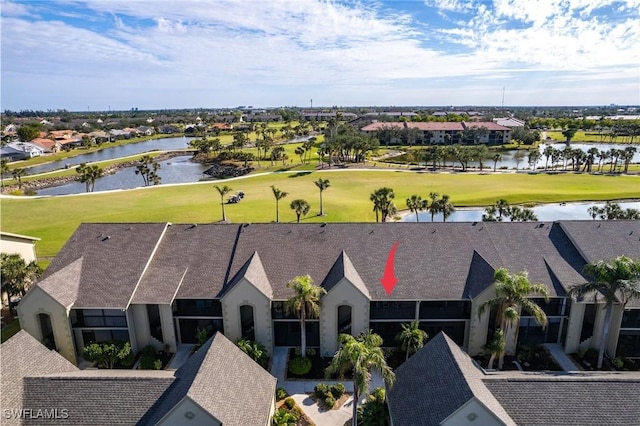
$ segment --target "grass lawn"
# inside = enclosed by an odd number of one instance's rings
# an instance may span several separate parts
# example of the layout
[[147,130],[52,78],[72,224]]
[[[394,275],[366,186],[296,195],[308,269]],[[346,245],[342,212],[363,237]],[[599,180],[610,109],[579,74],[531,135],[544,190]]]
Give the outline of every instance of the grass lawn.
[[21,329],[19,321],[16,319],[6,326],[2,328],[1,333],[1,339],[0,343],[2,343],[20,331]]
[[[369,196],[375,189],[385,186],[394,188],[396,204],[399,209],[406,209],[405,201],[411,194],[419,194],[426,198],[430,191],[449,194],[455,206],[486,206],[503,197],[511,204],[606,200],[639,198],[640,177],[570,174],[469,174],[427,173],[391,170],[326,170],[320,171],[301,171],[263,175],[253,175],[223,181],[235,191],[242,190],[247,194],[239,204],[225,204],[227,218],[234,222],[269,222],[275,220],[275,201],[269,185],[274,185],[290,194],[280,202],[280,217],[283,222],[295,222],[295,215],[288,205],[296,198],[303,198],[311,204],[311,210],[304,222],[370,222],[376,220]],[[205,223],[221,220],[220,199],[211,181],[171,186],[159,186],[112,192],[50,197],[13,197],[0,199],[2,230],[42,238],[38,243],[39,258],[54,256],[81,222],[144,222]],[[321,177],[330,180],[331,186],[324,193],[324,209],[327,215],[323,217],[316,216],[319,209],[319,191],[313,182]]]
[[[595,130],[591,131],[577,131],[572,140],[572,142],[577,143],[581,142],[604,143],[629,144],[629,136],[618,136],[612,141],[606,133],[601,135]],[[546,131],[546,136],[557,142],[566,142],[566,137],[562,135],[562,131]],[[635,143],[636,145],[639,141],[637,139]]]

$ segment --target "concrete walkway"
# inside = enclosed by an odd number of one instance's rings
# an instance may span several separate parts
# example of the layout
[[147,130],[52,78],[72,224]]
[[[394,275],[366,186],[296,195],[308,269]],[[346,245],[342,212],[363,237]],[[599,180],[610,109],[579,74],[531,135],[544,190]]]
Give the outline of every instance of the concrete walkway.
[[569,372],[574,372],[580,370],[575,364],[567,355],[564,351],[561,345],[548,343],[543,345],[549,352],[559,365],[562,370]]
[[[289,347],[275,347],[273,353],[271,367],[271,374],[278,379],[277,387],[284,388],[291,397],[295,400],[298,405],[317,426],[341,426],[352,418],[353,402],[352,395],[338,410],[326,410],[322,409],[310,398],[308,394],[313,393],[314,387],[319,383],[324,383],[328,385],[337,383],[337,381],[317,380],[285,380],[286,374],[286,366]],[[372,377],[371,389],[378,387],[384,387],[383,381],[379,373],[373,372]],[[344,381],[345,392],[353,394],[353,383],[350,381]]]

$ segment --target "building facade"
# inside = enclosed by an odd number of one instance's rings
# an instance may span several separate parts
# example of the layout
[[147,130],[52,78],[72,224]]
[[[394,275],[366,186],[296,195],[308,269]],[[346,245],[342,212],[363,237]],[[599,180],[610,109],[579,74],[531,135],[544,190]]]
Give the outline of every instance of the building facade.
[[[199,333],[221,331],[232,341],[243,338],[260,341],[268,348],[300,345],[300,320],[284,311],[284,302],[293,295],[285,284],[296,276],[308,275],[327,292],[321,299],[320,317],[306,319],[306,345],[318,348],[323,356],[331,356],[336,351],[338,333],[357,334],[369,328],[383,337],[385,346],[396,346],[395,337],[404,324],[415,320],[432,337],[442,330],[472,355],[481,352],[494,325],[495,311],[478,315],[479,305],[494,297],[493,274],[500,267],[512,272],[527,271],[532,282],[546,284],[551,295],[550,303],[539,302],[550,320],[545,329],[523,313],[519,333],[519,343],[560,343],[568,353],[599,344],[604,311],[602,301],[577,301],[566,296],[570,287],[587,281],[581,273],[584,264],[621,255],[640,259],[640,221],[562,221],[558,222],[492,223],[225,224],[178,224],[162,223],[84,224],[79,227],[48,268],[40,281],[23,299],[18,308],[22,328],[76,364],[86,343],[113,339],[129,341],[135,352],[148,344],[175,352],[177,345],[197,343]],[[615,305],[608,353],[640,358],[640,304]],[[398,241],[393,269],[398,283],[389,295],[380,283],[391,248]]]

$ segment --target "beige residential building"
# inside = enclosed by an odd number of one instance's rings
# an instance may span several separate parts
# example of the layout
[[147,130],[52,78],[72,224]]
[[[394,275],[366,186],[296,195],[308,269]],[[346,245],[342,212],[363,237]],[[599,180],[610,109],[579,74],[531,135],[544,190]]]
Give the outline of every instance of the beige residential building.
[[[532,282],[546,284],[551,296],[549,303],[537,299],[549,318],[546,329],[522,312],[518,343],[559,343],[568,353],[599,344],[604,311],[602,300],[577,301],[567,297],[568,289],[587,280],[581,272],[586,263],[623,255],[640,259],[640,221],[562,221],[558,222],[470,223],[219,224],[121,223],[81,225],[49,266],[40,282],[23,299],[18,308],[23,328],[76,364],[86,343],[113,339],[129,341],[136,352],[147,344],[174,352],[179,345],[196,343],[198,331],[221,331],[230,339],[248,338],[263,343],[269,351],[278,346],[300,346],[300,319],[286,313],[283,306],[293,293],[285,284],[298,275],[308,275],[327,291],[321,300],[320,317],[306,319],[306,345],[318,348],[323,356],[333,355],[339,333],[357,334],[369,328],[382,336],[385,346],[397,346],[395,338],[402,325],[415,320],[432,337],[442,330],[473,356],[481,351],[495,325],[495,311],[478,316],[478,306],[493,297],[493,273],[500,267],[512,272],[527,271]],[[610,355],[640,357],[640,304],[623,306],[616,304],[607,348]],[[397,242],[393,270],[398,283],[389,295],[381,284],[390,249]]]

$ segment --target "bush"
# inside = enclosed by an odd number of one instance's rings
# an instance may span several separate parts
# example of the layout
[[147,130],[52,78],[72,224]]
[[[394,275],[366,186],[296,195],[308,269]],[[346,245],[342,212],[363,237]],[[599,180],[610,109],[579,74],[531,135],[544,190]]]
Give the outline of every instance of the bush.
[[[313,348],[307,348],[306,351],[306,356],[308,357],[315,356],[316,354],[316,350]],[[298,357],[299,357],[303,354],[302,353],[301,347],[296,347],[294,350],[295,355]]]
[[118,362],[122,363],[131,359],[131,346],[129,342],[111,340],[106,342],[98,343],[91,343],[85,346],[83,350],[83,356],[87,361],[96,362],[99,368],[106,368],[113,369]]
[[330,392],[332,396],[336,399],[338,399],[343,395],[345,391],[345,387],[344,384],[340,383],[336,383],[330,387]]
[[279,387],[278,389],[277,387],[275,394],[277,402],[278,401],[283,399],[287,397],[288,395],[285,389]]
[[294,426],[297,424],[297,420],[296,415],[290,412],[285,409],[279,408],[275,413],[272,419],[273,426]]
[[317,398],[322,399],[327,394],[329,390],[327,385],[326,384],[318,383],[314,388],[314,394]]
[[286,406],[290,411],[296,405],[295,400],[291,397],[289,397],[284,400],[284,406]]
[[302,376],[306,374],[311,370],[312,366],[312,361],[308,358],[297,357],[289,362],[289,372],[295,375]]
[[141,351],[140,361],[137,367],[142,370],[160,370],[162,367],[162,362],[160,358],[159,360],[159,355],[156,350],[152,345],[146,345]]
[[334,397],[330,395],[323,400],[323,402],[326,407],[326,408],[331,409],[335,406],[336,401]]

